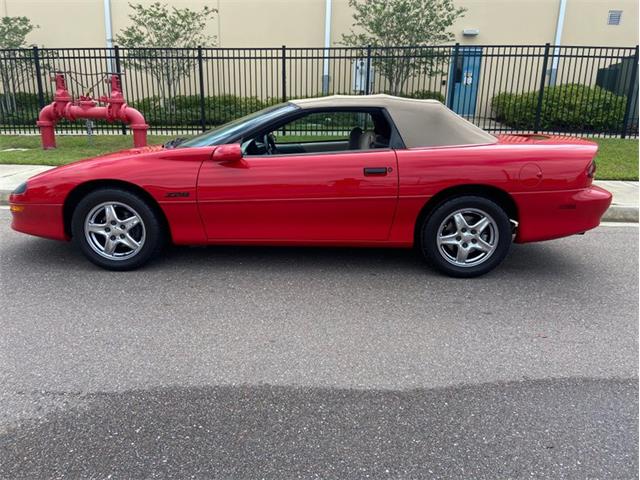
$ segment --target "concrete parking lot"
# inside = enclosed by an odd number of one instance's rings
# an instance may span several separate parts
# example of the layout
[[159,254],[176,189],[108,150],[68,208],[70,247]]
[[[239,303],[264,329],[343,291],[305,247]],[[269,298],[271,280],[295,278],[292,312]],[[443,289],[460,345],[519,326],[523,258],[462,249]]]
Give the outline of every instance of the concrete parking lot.
[[638,379],[638,226],[604,226],[585,235],[545,243],[515,246],[504,264],[492,274],[475,280],[453,280],[430,271],[412,251],[291,248],[175,248],[144,270],[126,273],[105,272],[89,264],[68,244],[24,236],[9,230],[9,211],[0,209],[0,478],[8,478],[438,478],[636,478],[638,470]]

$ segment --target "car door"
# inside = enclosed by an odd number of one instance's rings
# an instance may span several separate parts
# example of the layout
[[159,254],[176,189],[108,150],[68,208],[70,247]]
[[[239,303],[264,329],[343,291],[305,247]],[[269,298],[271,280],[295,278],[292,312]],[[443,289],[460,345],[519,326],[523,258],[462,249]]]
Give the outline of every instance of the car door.
[[203,162],[198,179],[198,206],[210,242],[307,243],[355,244],[359,242],[381,242],[387,239],[394,216],[398,195],[398,174],[396,156],[391,148],[360,151],[246,156],[237,162],[220,162],[213,159]]

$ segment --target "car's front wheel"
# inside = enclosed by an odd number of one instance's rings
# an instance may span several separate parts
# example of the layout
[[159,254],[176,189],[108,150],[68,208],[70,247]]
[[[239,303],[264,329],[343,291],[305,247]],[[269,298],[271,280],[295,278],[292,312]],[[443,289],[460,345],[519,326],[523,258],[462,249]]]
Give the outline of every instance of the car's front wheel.
[[130,270],[140,267],[158,254],[163,245],[164,235],[162,224],[158,214],[152,209],[144,199],[129,191],[115,188],[92,191],[82,199],[74,210],[71,225],[73,239],[85,256],[96,265],[112,270]]
[[421,232],[421,250],[426,259],[439,270],[448,275],[456,277],[473,277],[485,274],[496,267],[506,257],[512,241],[511,228],[509,218],[503,209],[493,201],[480,196],[461,196],[446,201],[437,207],[424,221]]

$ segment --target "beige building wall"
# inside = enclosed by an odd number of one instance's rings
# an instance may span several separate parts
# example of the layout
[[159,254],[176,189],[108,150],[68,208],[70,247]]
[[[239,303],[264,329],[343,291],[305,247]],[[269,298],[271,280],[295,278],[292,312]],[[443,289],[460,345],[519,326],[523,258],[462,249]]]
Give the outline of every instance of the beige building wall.
[[[563,45],[625,46],[634,46],[638,44],[638,34],[639,4],[638,0],[568,0],[565,24],[562,40]],[[607,25],[608,10],[622,10],[621,25]]]
[[[324,37],[324,0],[172,0],[165,2],[177,8],[188,8],[199,10],[205,6],[217,9],[218,13],[209,24],[206,34],[216,38],[217,45],[224,47],[277,47],[285,44],[303,47],[322,45],[317,42]],[[112,19],[114,36],[123,28],[129,24],[129,0],[112,0]],[[158,0],[135,0],[136,3],[151,4]],[[92,0],[102,6],[102,1]]]
[[[553,41],[559,4],[559,0],[456,0],[455,5],[468,9],[464,17],[458,20],[451,30],[455,35],[455,41],[466,44],[543,44],[548,41]],[[332,19],[334,29],[332,33],[332,40],[336,45],[340,42],[342,33],[349,31],[353,25],[352,13],[347,0],[334,0]],[[476,37],[463,37],[462,30],[468,28],[476,28],[481,31]]]
[[[218,37],[218,47],[277,47],[283,45],[294,47],[321,47],[324,43],[325,0],[165,0],[169,5],[198,9],[205,5],[218,9],[219,13],[209,25],[206,34]],[[553,44],[560,0],[457,0],[456,4],[467,9],[465,16],[456,22],[452,30],[458,42],[465,44]],[[104,47],[106,38],[102,0],[0,0],[0,14],[7,16],[25,15],[40,27],[29,36],[30,43],[50,47]],[[562,45],[590,45],[633,46],[638,43],[638,0],[568,0]],[[342,34],[349,31],[353,22],[352,13],[347,0],[333,0],[331,45],[340,45]],[[129,23],[129,0],[111,0],[113,29],[114,35]],[[622,21],[618,26],[607,25],[607,14],[610,9],[623,10]],[[479,35],[470,37],[462,35],[463,29],[479,29]],[[138,3],[149,4],[155,0],[131,0]]]
[[[325,0],[165,0],[175,7],[199,9],[207,5],[219,12],[209,24],[206,33],[217,39],[217,45],[226,48],[274,47],[322,47],[324,43]],[[467,12],[454,26],[455,41],[465,45],[541,45],[554,42],[560,0],[457,0],[457,4],[466,8]],[[105,47],[106,40],[103,0],[0,0],[0,14],[11,16],[25,15],[40,27],[29,36],[30,43],[48,47]],[[273,101],[281,96],[281,64],[278,50],[254,52],[241,51],[209,51],[204,63],[206,95],[256,96],[262,100]],[[562,39],[562,45],[633,46],[638,43],[638,0],[568,0]],[[501,49],[486,47],[483,51],[478,83],[476,116],[491,116],[489,98],[498,91],[520,92],[534,91],[539,87],[544,47]],[[307,60],[294,58],[313,53],[301,50],[287,52],[287,94],[289,98],[314,96],[322,93],[322,59]],[[576,83],[593,84],[598,70],[620,60],[595,58],[600,51],[593,51],[594,58],[583,62],[577,58],[559,59],[558,83]],[[166,95],[158,82],[145,72],[129,67],[124,63],[125,86],[130,100]],[[352,11],[347,0],[333,0],[331,46],[341,46],[341,36],[352,28]],[[448,61],[442,72],[430,77],[423,75],[408,79],[404,91],[434,90],[447,95],[448,81]],[[330,91],[350,94],[352,59],[339,59],[330,66]],[[67,71],[104,72],[104,61],[84,62],[62,56],[51,60],[56,69]],[[129,1],[150,4],[155,0],[111,0],[114,35],[129,24]],[[173,95],[194,95],[200,92],[195,67],[191,74],[183,78]],[[612,9],[623,11],[621,25],[607,25],[607,14]],[[374,76],[374,91],[386,91],[389,87],[379,74]],[[478,36],[463,36],[463,29],[478,29]],[[107,93],[105,84],[98,84],[94,95]],[[76,94],[80,87],[70,79],[70,87]],[[23,90],[34,91],[35,85],[24,85]],[[611,50],[608,55],[621,55]]]
[[104,24],[103,5],[101,1],[91,0],[64,0],[60,1],[48,0],[0,0],[0,13],[4,16],[26,16],[38,27],[27,38],[28,43],[49,47],[105,47],[105,33]]

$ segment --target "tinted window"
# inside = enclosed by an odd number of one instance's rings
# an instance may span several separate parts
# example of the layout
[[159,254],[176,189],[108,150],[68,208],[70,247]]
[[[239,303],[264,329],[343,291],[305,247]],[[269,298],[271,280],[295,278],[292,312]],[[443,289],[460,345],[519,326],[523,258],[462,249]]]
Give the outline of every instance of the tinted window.
[[308,142],[324,140],[348,140],[350,133],[354,128],[358,127],[363,131],[374,129],[374,124],[370,113],[353,111],[329,111],[312,113],[291,122],[278,130],[278,137],[281,142],[297,142],[304,141]]
[[251,135],[243,138],[242,145],[243,153],[250,156],[316,153],[330,153],[343,151],[366,150],[378,148],[389,148],[391,132],[390,124],[381,110],[369,108],[361,110],[333,110],[305,112],[296,119],[281,123],[274,123],[271,130],[258,130]]
[[179,144],[177,148],[190,147],[197,147],[224,144],[241,135],[244,131],[248,131],[260,126],[292,111],[298,109],[294,105],[288,104],[280,104],[275,106],[269,107],[240,118],[196,136]]

